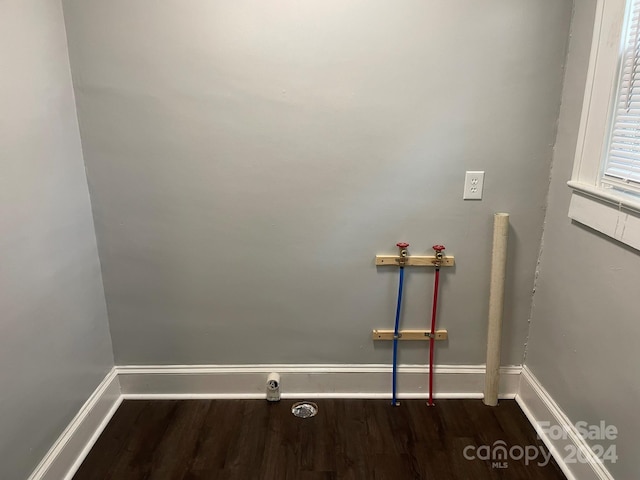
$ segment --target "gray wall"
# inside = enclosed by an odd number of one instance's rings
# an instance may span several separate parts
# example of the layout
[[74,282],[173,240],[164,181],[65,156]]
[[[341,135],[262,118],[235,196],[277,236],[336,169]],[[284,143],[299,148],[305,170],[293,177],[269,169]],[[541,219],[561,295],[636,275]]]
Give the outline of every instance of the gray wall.
[[580,0],[576,2],[558,135],[555,151],[540,270],[534,302],[531,333],[525,362],[573,422],[586,421],[594,425],[603,420],[618,427],[620,434],[617,444],[619,459],[616,464],[606,464],[616,479],[640,478],[637,456],[640,445],[640,416],[637,412],[637,404],[640,397],[637,368],[640,358],[637,340],[640,336],[640,321],[636,301],[640,282],[640,254],[567,218],[570,194],[566,181],[570,178],[576,143],[593,26],[595,0]]
[[113,359],[95,239],[74,103],[61,5],[57,0],[2,0],[0,4],[0,230],[0,457],[0,479],[25,479],[112,366]]
[[[412,1],[292,1],[64,0],[73,76],[117,364],[268,363],[390,363],[390,345],[374,345],[370,338],[371,327],[392,327],[398,272],[373,267],[375,253],[394,253],[396,241],[411,241],[413,254],[428,254],[433,243],[444,243],[459,265],[444,272],[440,326],[449,329],[451,339],[438,350],[438,363],[475,364],[484,362],[492,213],[510,211],[512,222],[503,363],[521,364],[528,328],[532,288],[539,248],[571,10],[569,0]],[[433,272],[409,272],[403,326],[416,328],[428,325]],[[484,201],[462,202],[462,183],[466,169],[487,170]],[[426,345],[404,345],[401,363],[427,363]]]

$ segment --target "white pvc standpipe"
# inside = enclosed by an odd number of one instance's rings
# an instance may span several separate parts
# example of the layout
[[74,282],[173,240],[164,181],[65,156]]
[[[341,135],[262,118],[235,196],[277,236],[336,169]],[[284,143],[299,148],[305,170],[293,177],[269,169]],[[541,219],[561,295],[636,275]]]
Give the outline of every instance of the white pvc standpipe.
[[507,250],[509,223],[509,213],[495,213],[494,218],[494,226],[489,305],[487,353],[484,400],[485,405],[494,406],[498,405],[499,372],[503,314],[505,277],[506,273]]

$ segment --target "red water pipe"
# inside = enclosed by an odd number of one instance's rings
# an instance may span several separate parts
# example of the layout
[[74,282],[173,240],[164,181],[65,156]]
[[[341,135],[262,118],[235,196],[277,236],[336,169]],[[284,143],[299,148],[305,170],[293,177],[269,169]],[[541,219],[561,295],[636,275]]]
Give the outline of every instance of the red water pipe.
[[433,407],[433,385],[434,363],[434,351],[435,341],[436,325],[437,305],[439,285],[440,268],[443,256],[442,251],[446,248],[442,245],[434,245],[433,248],[436,252],[435,269],[434,292],[432,310],[430,337],[429,348],[429,396],[428,405]]

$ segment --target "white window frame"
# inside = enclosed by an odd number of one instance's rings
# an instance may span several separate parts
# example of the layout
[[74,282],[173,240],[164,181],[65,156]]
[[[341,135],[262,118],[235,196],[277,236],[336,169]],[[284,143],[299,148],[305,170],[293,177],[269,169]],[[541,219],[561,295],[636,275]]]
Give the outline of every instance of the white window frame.
[[618,86],[618,76],[622,47],[621,39],[628,4],[627,0],[598,0],[596,10],[592,44],[582,113],[572,177],[568,184],[573,190],[569,211],[569,217],[640,251],[640,197],[610,188],[604,188],[601,181],[602,175],[602,159],[606,152],[612,117],[612,107]]

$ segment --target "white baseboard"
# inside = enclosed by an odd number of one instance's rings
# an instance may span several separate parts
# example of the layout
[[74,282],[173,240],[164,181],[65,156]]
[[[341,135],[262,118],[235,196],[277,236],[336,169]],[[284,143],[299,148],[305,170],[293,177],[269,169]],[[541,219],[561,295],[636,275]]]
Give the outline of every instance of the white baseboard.
[[[116,366],[104,379],[30,476],[28,480],[70,480],[93,445],[117,409],[123,399],[162,399],[203,398],[264,399],[267,373],[280,372],[282,398],[364,398],[381,399],[390,398],[391,367],[384,365],[233,365],[225,366]],[[593,453],[572,423],[527,367],[501,367],[500,398],[514,398],[534,427],[545,421],[568,431],[566,438],[555,440],[539,430],[539,434],[568,480],[614,480],[605,466]],[[435,368],[435,398],[482,398],[483,394],[485,366],[481,365],[466,366],[444,365]],[[398,376],[399,398],[427,398],[427,368],[423,366],[400,366]],[[564,459],[567,446],[581,452],[588,462],[567,464]]]
[[[562,427],[568,433],[564,439],[552,439],[538,428],[538,434],[547,447],[562,470],[568,480],[613,480],[613,476],[608,471],[602,462],[596,457],[586,441],[582,438],[573,424],[528,368],[524,365],[520,379],[520,385],[518,393],[515,398],[517,402],[533,426],[537,427],[541,422],[548,422],[549,425]],[[565,458],[568,452],[574,450],[582,453],[587,462],[566,463]]]
[[[311,398],[391,398],[391,367],[386,365],[242,365],[212,366],[126,366],[116,367],[120,381],[123,397],[127,399],[224,398],[265,399],[266,376],[271,372],[278,372],[281,376],[281,395],[283,399]],[[485,369],[484,365],[462,366],[436,366],[434,382],[435,398],[483,398]],[[424,366],[401,366],[398,370],[398,398],[428,398],[428,368]],[[521,366],[501,368],[501,398],[514,398],[517,392]]]
[[67,480],[71,479],[109,421],[121,403],[122,399],[117,372],[114,367],[107,375],[83,406],[30,476],[28,480]]
[[[198,398],[221,399],[266,399],[266,378],[269,372],[278,372],[281,376],[281,394],[283,399],[310,398],[353,398],[390,399],[391,367],[384,365],[257,365],[197,366],[117,366],[108,374],[71,422],[27,480],[70,480],[73,476],[119,406],[123,399],[187,399]],[[434,380],[435,398],[483,398],[485,365],[461,366],[436,366]],[[427,398],[428,368],[421,366],[400,366],[398,372],[398,398]],[[501,367],[500,398],[515,398],[518,389],[521,366]]]

